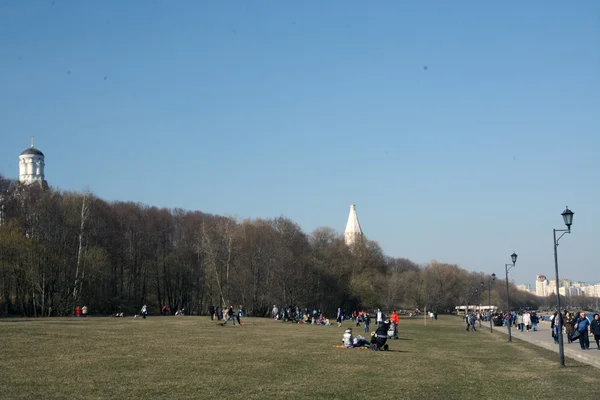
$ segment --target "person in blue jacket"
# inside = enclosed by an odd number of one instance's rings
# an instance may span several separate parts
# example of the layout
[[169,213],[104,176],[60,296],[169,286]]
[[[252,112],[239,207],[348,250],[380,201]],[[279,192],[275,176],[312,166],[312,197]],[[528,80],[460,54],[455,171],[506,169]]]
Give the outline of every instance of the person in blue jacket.
[[585,350],[589,350],[589,339],[590,321],[586,316],[586,312],[581,312],[580,316],[576,321],[575,327],[578,331],[581,337],[579,337],[581,349]]

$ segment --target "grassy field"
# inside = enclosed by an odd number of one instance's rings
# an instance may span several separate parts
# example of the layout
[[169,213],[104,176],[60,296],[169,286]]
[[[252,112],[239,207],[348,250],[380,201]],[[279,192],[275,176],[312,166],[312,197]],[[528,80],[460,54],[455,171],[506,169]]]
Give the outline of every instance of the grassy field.
[[460,318],[443,316],[437,321],[429,321],[425,328],[422,319],[403,319],[400,323],[400,340],[389,341],[391,352],[333,348],[341,343],[343,328],[292,324],[263,319],[248,319],[245,326],[220,326],[206,317],[150,317],[146,319],[116,318],[0,320],[0,397],[4,399],[68,398],[72,399],[117,398],[122,399],[201,398],[253,399],[276,398],[318,398],[484,399],[573,397],[573,381],[583,385],[600,382],[598,369],[571,361],[566,368],[558,368],[556,354],[519,341],[508,344],[505,335],[488,331],[466,332]]

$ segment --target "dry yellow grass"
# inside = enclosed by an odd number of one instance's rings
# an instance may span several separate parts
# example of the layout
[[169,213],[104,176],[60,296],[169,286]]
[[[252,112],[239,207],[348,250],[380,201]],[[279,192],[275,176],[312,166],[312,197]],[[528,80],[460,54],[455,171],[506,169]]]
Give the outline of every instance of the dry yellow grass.
[[[519,341],[507,344],[505,334],[491,334],[484,329],[477,332],[466,332],[460,319],[442,315],[439,321],[429,321],[426,328],[422,319],[402,319],[400,327],[401,340],[389,341],[392,352],[377,352],[333,348],[341,342],[343,328],[291,324],[264,319],[248,319],[245,326],[221,326],[205,317],[151,317],[147,319],[115,318],[4,320],[0,321],[0,336],[2,340],[0,386],[0,398],[93,399],[97,398],[144,399],[226,398],[231,399],[297,398],[358,399],[370,398],[443,399],[530,399],[572,395],[572,386],[564,383],[581,381],[598,382],[600,374],[597,369],[570,361],[567,368],[558,368],[556,354]],[[355,335],[363,330],[355,328]]]

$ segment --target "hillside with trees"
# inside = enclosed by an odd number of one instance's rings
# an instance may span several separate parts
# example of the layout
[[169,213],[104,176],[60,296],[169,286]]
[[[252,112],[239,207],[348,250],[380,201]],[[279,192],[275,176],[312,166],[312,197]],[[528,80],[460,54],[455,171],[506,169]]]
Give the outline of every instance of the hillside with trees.
[[[378,308],[435,309],[441,313],[452,311],[457,304],[487,304],[487,275],[467,271],[456,265],[435,262],[419,265],[407,259],[387,257],[377,243],[367,240],[351,249],[344,244],[343,236],[330,228],[320,228],[309,234],[302,231],[298,224],[283,216],[267,219],[242,220],[195,211],[158,208],[132,202],[107,202],[89,193],[73,193],[22,185],[0,178],[4,213],[0,233],[0,311],[5,315],[20,315],[29,317],[70,315],[77,305],[87,305],[91,314],[106,315],[121,311],[127,314],[136,313],[145,301],[155,314],[163,304],[172,310],[185,308],[188,313],[205,314],[211,305],[243,304],[250,315],[265,316],[274,304],[323,309],[330,316],[339,306],[347,311]],[[547,300],[516,290],[511,284],[511,302],[515,308],[537,307]],[[505,283],[498,279],[492,287],[491,300],[502,309],[506,302]]]

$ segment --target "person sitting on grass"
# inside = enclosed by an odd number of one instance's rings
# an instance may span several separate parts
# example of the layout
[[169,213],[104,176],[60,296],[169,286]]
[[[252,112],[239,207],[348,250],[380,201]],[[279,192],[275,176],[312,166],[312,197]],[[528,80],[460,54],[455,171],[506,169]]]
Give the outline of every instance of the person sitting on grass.
[[343,335],[342,340],[344,347],[348,348],[353,347],[353,339],[352,330],[353,329],[350,328],[346,329]]
[[353,347],[357,348],[364,347],[368,347],[370,346],[370,342],[360,335],[359,335],[353,339]]
[[344,332],[342,340],[344,347],[349,348],[362,347],[369,346],[369,342],[366,340],[361,336],[354,338],[352,334],[352,330],[353,329],[349,328]]

